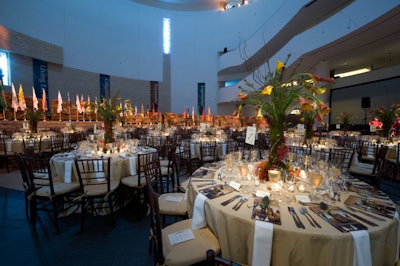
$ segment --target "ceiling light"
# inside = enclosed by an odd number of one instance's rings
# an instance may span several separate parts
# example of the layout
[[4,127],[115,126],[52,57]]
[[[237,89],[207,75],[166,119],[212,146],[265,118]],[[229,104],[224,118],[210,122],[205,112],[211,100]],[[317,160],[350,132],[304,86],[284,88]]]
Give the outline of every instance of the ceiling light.
[[368,72],[372,71],[371,70],[371,68],[369,67],[365,68],[364,68],[351,71],[340,73],[334,75],[334,78],[342,78],[356,75]]

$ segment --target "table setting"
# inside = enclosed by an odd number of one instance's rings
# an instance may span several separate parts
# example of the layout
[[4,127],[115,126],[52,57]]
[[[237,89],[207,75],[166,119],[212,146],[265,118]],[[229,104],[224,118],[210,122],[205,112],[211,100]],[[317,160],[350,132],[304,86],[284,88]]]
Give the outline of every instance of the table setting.
[[[382,192],[330,166],[323,168],[326,172],[317,185],[312,186],[311,171],[317,172],[315,164],[311,165],[297,164],[298,174],[293,174],[296,170],[281,171],[279,180],[259,180],[257,173],[257,160],[239,160],[233,153],[224,161],[217,162],[218,169],[200,168],[191,178],[188,188],[189,215],[201,225],[208,225],[215,233],[220,240],[222,255],[236,262],[257,265],[262,262],[270,261],[271,265],[288,265],[297,260],[303,265],[366,265],[380,265],[393,263],[396,256],[396,247],[399,247],[397,214],[394,203]],[[324,258],[312,258],[316,252],[327,254]],[[363,205],[354,205],[354,199],[358,199]],[[247,165],[247,171],[240,171],[243,165]],[[261,237],[259,232],[266,232]],[[383,242],[383,247],[377,245]]]

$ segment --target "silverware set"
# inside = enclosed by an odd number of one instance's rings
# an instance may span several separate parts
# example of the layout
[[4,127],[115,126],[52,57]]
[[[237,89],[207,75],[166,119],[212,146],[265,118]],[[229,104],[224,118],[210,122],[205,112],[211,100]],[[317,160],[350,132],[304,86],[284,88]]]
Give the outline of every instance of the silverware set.
[[221,203],[222,206],[225,206],[234,201],[237,199],[239,199],[239,200],[232,208],[233,210],[238,211],[244,203],[248,201],[249,199],[250,198],[246,197],[240,195],[236,195]]
[[295,211],[293,207],[288,207],[289,212],[293,218],[295,223],[298,228],[306,229],[304,225]]
[[318,226],[317,227],[321,228],[321,227],[317,221],[310,215],[308,211],[305,207],[301,207],[299,210],[301,214],[303,214],[307,219],[312,226],[314,227]]

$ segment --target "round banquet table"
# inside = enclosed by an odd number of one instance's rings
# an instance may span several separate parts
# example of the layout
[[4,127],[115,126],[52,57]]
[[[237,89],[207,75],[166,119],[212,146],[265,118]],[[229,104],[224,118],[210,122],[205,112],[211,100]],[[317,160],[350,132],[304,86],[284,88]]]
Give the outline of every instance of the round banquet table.
[[[353,265],[353,258],[354,252],[352,235],[347,232],[341,232],[308,208],[310,215],[320,224],[321,228],[312,227],[304,215],[300,214],[299,208],[304,206],[296,202],[294,195],[302,194],[295,190],[292,201],[283,201],[279,203],[281,219],[281,225],[273,224],[271,259],[271,265]],[[253,204],[253,197],[237,211],[231,208],[239,201],[237,199],[224,207],[220,204],[236,195],[246,195],[240,191],[235,190],[228,194],[211,199],[206,199],[204,203],[204,214],[208,226],[215,234],[220,241],[222,257],[238,263],[252,265],[252,260],[255,225],[255,220],[251,219]],[[370,241],[372,265],[394,265],[398,243],[399,221],[395,218],[388,218],[375,214],[375,216],[382,217],[386,221],[378,221],[358,213],[357,214],[379,225],[375,227],[366,224]],[[215,167],[203,177],[195,172],[191,177],[188,188],[189,216],[192,217],[196,195],[206,186],[200,186],[205,183],[198,180],[202,178],[209,180],[213,178],[218,183],[222,184],[217,177],[221,168]],[[288,210],[288,206],[293,206],[306,229],[297,228]],[[341,202],[335,202],[334,205],[345,208],[344,201],[352,194],[356,192],[342,192],[341,197]],[[268,191],[266,183],[262,183],[256,190]],[[394,204],[388,198],[387,204]],[[359,221],[352,217],[353,220]]]
[[[52,156],[50,160],[50,166],[53,176],[54,181],[59,182],[78,182],[78,177],[76,168],[74,162],[75,154],[76,150],[71,152],[59,153]],[[157,152],[156,148],[147,147],[134,154],[128,156],[117,153],[106,155],[111,157],[111,161],[110,172],[111,178],[117,180],[128,176],[137,174],[138,169],[137,162],[138,154],[143,153]],[[66,167],[67,161],[70,168]]]

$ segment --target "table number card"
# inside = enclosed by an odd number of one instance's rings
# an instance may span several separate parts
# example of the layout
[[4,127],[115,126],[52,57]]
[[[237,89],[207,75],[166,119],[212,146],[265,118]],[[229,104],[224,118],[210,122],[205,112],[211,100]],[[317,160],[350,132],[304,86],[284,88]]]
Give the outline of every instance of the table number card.
[[172,245],[173,245],[187,241],[195,238],[193,233],[192,230],[188,229],[184,230],[169,234],[168,237],[171,244]]
[[252,145],[256,144],[255,143],[256,129],[256,127],[250,126],[249,127],[248,125],[246,132],[245,144],[246,143]]
[[229,186],[235,189],[235,190],[239,190],[241,185],[240,183],[233,181],[232,180],[229,184]]
[[297,128],[299,132],[299,133],[303,133],[305,130],[304,124],[299,124],[298,123]]

